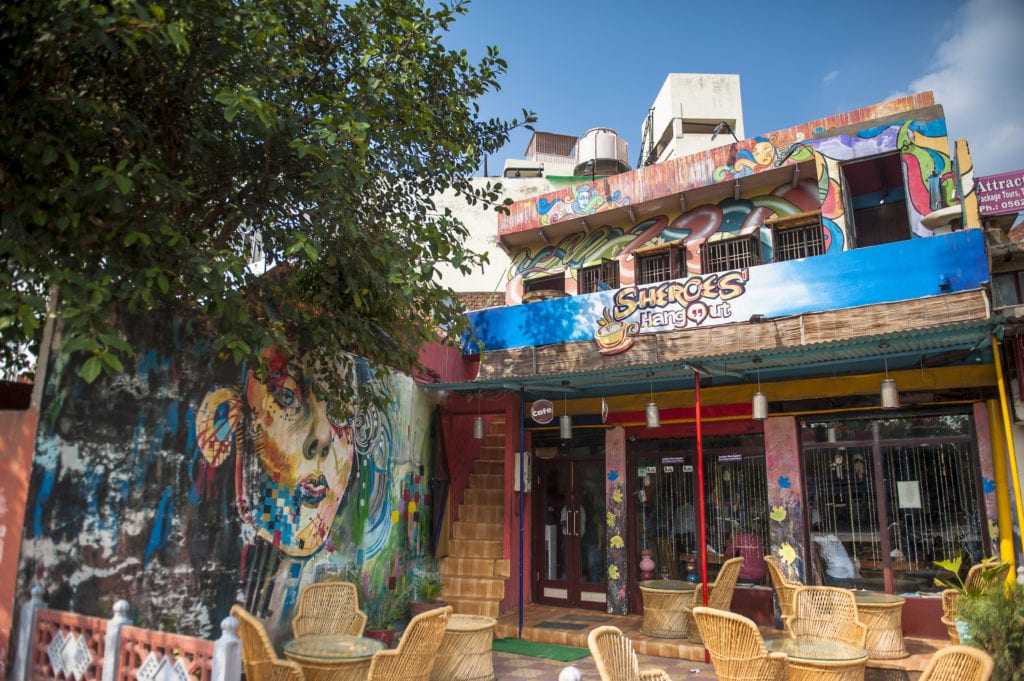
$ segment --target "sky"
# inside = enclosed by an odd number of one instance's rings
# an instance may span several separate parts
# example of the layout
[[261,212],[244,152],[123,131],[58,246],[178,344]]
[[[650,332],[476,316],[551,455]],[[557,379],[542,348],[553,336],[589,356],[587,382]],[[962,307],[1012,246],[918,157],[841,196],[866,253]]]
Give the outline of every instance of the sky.
[[[932,90],[945,112],[950,140],[967,138],[978,177],[1024,168],[1024,0],[863,0],[859,2],[735,0],[729,3],[693,2],[685,0],[588,0],[473,0],[443,41],[449,48],[464,48],[476,59],[492,44],[509,64],[500,91],[479,99],[483,117],[520,118],[524,108],[537,113],[536,130],[578,136],[595,127],[613,128],[629,145],[629,162],[636,167],[643,120],[669,72],[739,74],[746,137],[761,135],[915,92]],[[523,158],[531,132],[516,131],[508,144],[488,162],[489,175],[499,175],[505,158]]]

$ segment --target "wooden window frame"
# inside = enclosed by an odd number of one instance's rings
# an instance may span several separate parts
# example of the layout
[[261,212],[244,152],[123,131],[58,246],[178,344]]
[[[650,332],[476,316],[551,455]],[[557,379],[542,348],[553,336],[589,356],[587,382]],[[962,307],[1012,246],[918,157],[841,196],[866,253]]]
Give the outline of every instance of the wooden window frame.
[[[598,284],[603,282],[611,289],[619,288],[619,269],[617,260],[606,259],[598,264],[580,267],[577,274],[579,294],[594,293],[602,290]],[[593,286],[589,280],[592,273],[597,275],[593,280]]]
[[[687,275],[686,260],[686,251],[684,242],[675,242],[637,249],[634,253],[635,259],[635,281],[637,285],[649,285],[681,278]],[[643,264],[645,260],[667,255],[669,259],[668,276],[648,280],[645,276]]]
[[[764,225],[772,230],[772,241],[773,245],[772,258],[773,262],[781,262],[823,255],[827,252],[825,242],[820,210],[814,210],[786,216],[782,216],[766,220]],[[799,231],[803,237],[798,245],[780,249],[779,244],[783,241],[782,234],[786,233],[791,235]],[[806,238],[813,233],[812,239]]]
[[[702,273],[708,273],[738,270],[761,264],[762,260],[759,233],[720,239],[713,241],[705,241],[701,248]],[[720,249],[731,250],[739,249],[741,242],[750,244],[746,251],[749,256],[748,262],[739,262],[742,256],[729,253],[722,256],[716,252]],[[725,266],[719,266],[712,261],[718,261],[725,260]]]

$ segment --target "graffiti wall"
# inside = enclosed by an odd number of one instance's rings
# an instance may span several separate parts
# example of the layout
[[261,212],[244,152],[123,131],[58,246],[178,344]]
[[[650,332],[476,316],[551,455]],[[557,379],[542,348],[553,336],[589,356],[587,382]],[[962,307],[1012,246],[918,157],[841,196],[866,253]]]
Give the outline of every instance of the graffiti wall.
[[[945,120],[937,107],[881,117],[891,108],[881,104],[847,115],[749,139],[732,145],[596,181],[578,183],[513,206],[512,215],[499,218],[499,232],[503,234],[589,216],[588,228],[551,243],[540,240],[511,254],[512,261],[506,276],[506,305],[521,304],[525,278],[564,273],[566,294],[578,293],[577,272],[580,267],[610,260],[618,261],[619,285],[635,284],[636,249],[674,242],[685,243],[686,272],[701,274],[700,247],[707,241],[755,234],[759,236],[762,263],[773,262],[771,232],[763,226],[766,220],[818,210],[826,254],[852,248],[855,240],[847,211],[859,207],[853,196],[844,196],[844,164],[885,154],[897,154],[903,183],[891,194],[855,197],[857,201],[873,199],[873,205],[897,199],[904,201],[910,227],[914,236],[930,236],[932,231],[921,225],[921,218],[937,207],[955,203],[960,179],[950,158]],[[601,214],[614,208],[639,204],[661,191],[660,197],[721,183],[723,199],[623,223],[599,224]],[[740,178],[812,161],[815,170],[763,189],[745,190]],[[914,103],[931,102],[930,95]]]
[[234,602],[239,601],[266,620],[272,633],[285,634],[299,589],[305,583],[357,571],[370,592],[399,588],[424,566],[430,534],[428,480],[431,453],[431,398],[403,374],[374,382],[364,362],[348,359],[351,380],[390,399],[388,408],[360,411],[344,422],[334,418],[316,389],[317,378],[297,360],[267,349],[267,375],[259,379],[250,364],[239,366],[212,356],[209,340],[184,323],[130,323],[129,339],[140,352],[133,367],[88,386],[77,377],[75,360],[53,358],[45,389],[27,505],[18,584],[19,598],[25,598],[32,583],[43,584],[49,606],[105,617],[116,599],[127,598],[138,625],[201,636],[213,636]]

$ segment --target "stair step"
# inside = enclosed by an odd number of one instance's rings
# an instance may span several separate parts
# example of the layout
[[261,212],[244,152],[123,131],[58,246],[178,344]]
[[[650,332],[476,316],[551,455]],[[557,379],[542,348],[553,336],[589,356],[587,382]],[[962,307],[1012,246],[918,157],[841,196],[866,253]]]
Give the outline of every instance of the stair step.
[[510,561],[506,559],[472,558],[449,556],[441,560],[440,568],[442,579],[465,577],[493,577],[508,578],[510,574]]
[[457,517],[461,520],[472,522],[493,523],[503,523],[504,519],[504,510],[503,506],[497,505],[480,505],[463,503],[459,505]]
[[503,444],[491,445],[484,444],[480,447],[478,458],[479,461],[499,461],[503,462],[505,457],[505,449]]
[[468,520],[463,520],[461,515],[459,520],[452,523],[451,539],[476,540],[501,540],[503,537],[503,531],[504,527],[502,523],[492,522],[472,522]]
[[446,600],[453,598],[468,598],[492,600],[500,600],[504,597],[505,589],[505,582],[504,578],[472,577],[450,577],[444,581],[444,588],[443,595]]
[[503,507],[504,499],[503,489],[482,489],[466,488],[463,502],[469,505],[492,506]]
[[474,472],[469,475],[469,487],[475,489],[503,489],[504,475],[493,475]]
[[487,558],[500,559],[504,558],[503,553],[503,540],[460,539],[452,539],[449,544],[449,552],[451,556],[470,558]]
[[499,610],[500,602],[493,600],[486,600],[466,598],[446,598],[446,601],[452,606],[455,613],[460,614],[490,617],[497,619],[499,615]]
[[474,465],[472,473],[475,474],[494,475],[504,477],[504,460],[484,460],[478,459]]

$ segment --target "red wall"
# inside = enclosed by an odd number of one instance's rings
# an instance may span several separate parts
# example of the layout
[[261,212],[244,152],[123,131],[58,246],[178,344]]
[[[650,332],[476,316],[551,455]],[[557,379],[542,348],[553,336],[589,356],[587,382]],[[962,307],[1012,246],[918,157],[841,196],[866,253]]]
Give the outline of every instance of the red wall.
[[0,676],[5,678],[11,641],[11,631],[17,575],[26,501],[39,413],[35,409],[30,409],[25,411],[0,411]]

